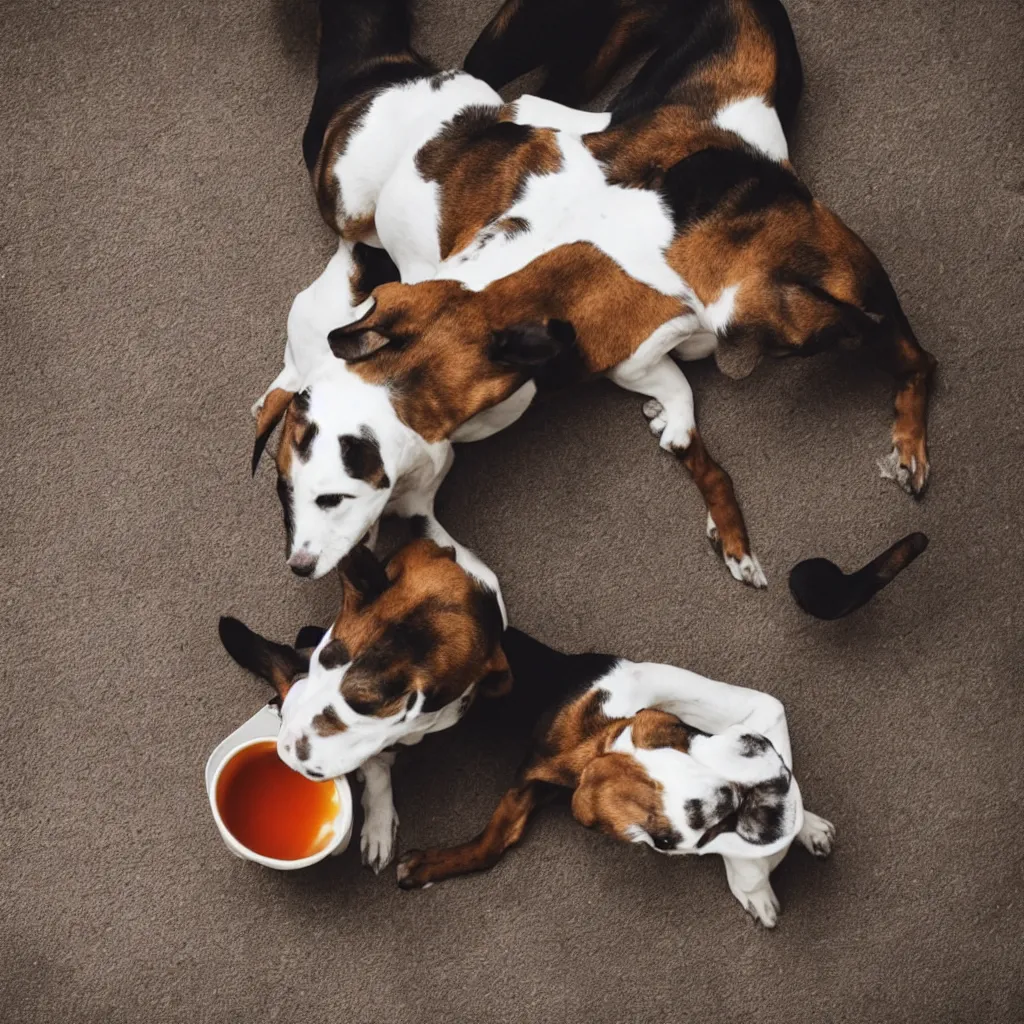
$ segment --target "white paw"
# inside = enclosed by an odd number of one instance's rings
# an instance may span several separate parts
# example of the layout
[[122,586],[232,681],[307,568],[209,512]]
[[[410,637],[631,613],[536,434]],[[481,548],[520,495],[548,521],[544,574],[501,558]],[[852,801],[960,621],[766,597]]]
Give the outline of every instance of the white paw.
[[917,470],[916,459],[912,455],[910,468],[901,465],[900,455],[898,449],[894,447],[889,455],[879,458],[877,464],[882,478],[895,481],[907,494],[914,495],[913,478]]
[[774,928],[780,911],[780,904],[769,884],[750,893],[742,894],[740,901],[747,913],[757,922],[766,928]]
[[[726,556],[724,560],[730,572],[735,579],[757,589],[764,589],[768,586],[766,577],[756,557],[751,554],[738,560],[731,556]],[[709,526],[709,537],[711,536]]]
[[392,809],[391,813],[375,813],[368,815],[363,824],[360,842],[362,862],[377,874],[393,859],[399,822],[397,815]]
[[805,810],[804,824],[798,835],[798,840],[814,856],[824,858],[831,854],[836,832],[835,827],[831,822],[817,815]]

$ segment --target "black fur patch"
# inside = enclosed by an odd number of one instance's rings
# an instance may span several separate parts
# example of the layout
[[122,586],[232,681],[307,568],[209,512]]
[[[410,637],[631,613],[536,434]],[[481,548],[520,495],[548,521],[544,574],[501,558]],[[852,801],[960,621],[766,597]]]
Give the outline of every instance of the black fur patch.
[[571,322],[551,318],[546,324],[530,323],[510,327],[493,333],[487,351],[488,358],[497,365],[519,370],[529,379],[533,379],[541,390],[557,389],[577,382],[590,375]]
[[308,672],[309,659],[289,646],[275,643],[257,634],[235,618],[226,616],[220,618],[218,628],[219,637],[228,654],[242,667],[276,686]]
[[744,734],[739,739],[740,751],[740,755],[747,758],[751,758],[760,756],[768,752],[773,747],[770,741],[764,736],[755,734]]
[[378,488],[386,488],[391,484],[384,467],[380,452],[379,443],[373,431],[367,425],[360,428],[360,435],[343,435],[339,438],[342,462],[347,473],[353,478],[362,480]]
[[308,736],[304,735],[296,741],[295,748],[295,752],[296,758],[300,761],[307,761],[310,755],[310,742]]
[[352,659],[346,645],[340,639],[333,639],[319,652],[318,659],[322,667],[329,670],[337,668],[349,663]]
[[355,548],[342,560],[341,569],[346,583],[353,588],[359,596],[360,605],[373,602],[390,587],[391,583],[382,564],[365,545],[360,544]]
[[698,798],[691,798],[685,802],[684,808],[686,815],[688,825],[697,832],[706,828],[707,821],[704,804],[702,800]]
[[400,275],[397,267],[389,255],[384,249],[357,242],[353,248],[353,257],[358,269],[358,274],[352,284],[353,298],[360,302],[369,297],[373,290],[381,284],[399,281]]
[[299,649],[315,648],[327,633],[326,629],[311,624],[301,628],[296,637],[294,646]]
[[802,93],[804,80],[802,64],[789,16],[780,0],[750,0],[751,5],[762,23],[768,30],[774,40],[777,64],[775,90],[772,100],[787,136],[794,122],[798,103]]
[[371,684],[373,697],[365,697],[360,694],[367,692],[367,681],[360,658],[350,671],[341,685],[341,693],[352,710],[361,715],[372,715],[405,693],[410,684],[410,678],[405,672],[399,672],[383,676],[373,676]]
[[439,91],[444,84],[451,81],[459,75],[459,70],[451,69],[435,74],[430,80],[430,84],[432,91]]
[[283,519],[286,535],[286,549],[290,554],[294,533],[293,504],[293,489],[287,480],[283,477],[279,476],[277,480],[276,489],[282,509]]
[[296,454],[300,461],[307,462],[310,457],[312,445],[319,431],[317,424],[313,423],[309,423],[299,439],[295,443],[295,448]]
[[807,204],[811,202],[811,194],[794,174],[775,162],[747,148],[727,149],[711,147],[694,154],[671,167],[665,175],[662,193],[670,207],[677,230],[683,231],[701,221],[714,212],[723,212],[740,217],[752,215],[781,203],[797,202]]

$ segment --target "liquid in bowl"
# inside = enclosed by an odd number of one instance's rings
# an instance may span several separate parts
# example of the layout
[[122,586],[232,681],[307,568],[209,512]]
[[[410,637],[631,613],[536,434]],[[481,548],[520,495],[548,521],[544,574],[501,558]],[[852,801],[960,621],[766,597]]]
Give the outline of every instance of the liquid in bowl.
[[333,780],[313,781],[294,771],[279,759],[274,739],[244,747],[223,766],[216,784],[216,804],[223,824],[239,843],[256,854],[282,861],[301,860],[323,851],[334,838],[334,825],[340,806],[337,788]]

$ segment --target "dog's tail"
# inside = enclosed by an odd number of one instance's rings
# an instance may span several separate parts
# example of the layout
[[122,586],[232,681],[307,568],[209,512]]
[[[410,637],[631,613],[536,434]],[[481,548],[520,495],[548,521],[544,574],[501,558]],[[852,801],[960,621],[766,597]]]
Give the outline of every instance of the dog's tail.
[[290,646],[276,643],[257,634],[234,617],[220,617],[218,630],[221,642],[228,653],[238,664],[260,678],[268,680],[283,700],[296,677],[307,673],[309,669],[309,658]]
[[928,538],[924,533],[916,532],[901,539],[857,572],[845,574],[832,562],[823,558],[810,559],[797,564],[791,571],[789,579],[790,590],[798,605],[809,614],[818,618],[829,620],[843,617],[868,602],[875,594],[889,583],[928,547]]
[[319,0],[320,32],[317,72],[318,80],[317,89],[303,138],[303,152],[307,170],[312,170],[318,157],[330,121],[338,109],[361,93],[380,85],[393,84],[432,73],[434,69],[412,49],[412,20],[410,0]]

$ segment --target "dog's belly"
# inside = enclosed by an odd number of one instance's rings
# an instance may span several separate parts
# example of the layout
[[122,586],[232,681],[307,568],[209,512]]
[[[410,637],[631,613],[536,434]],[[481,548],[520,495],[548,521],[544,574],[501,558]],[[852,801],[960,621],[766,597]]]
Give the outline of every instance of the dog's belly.
[[711,355],[717,347],[718,341],[717,335],[708,331],[698,331],[685,338],[675,346],[674,351],[683,361],[692,361],[702,359]]

